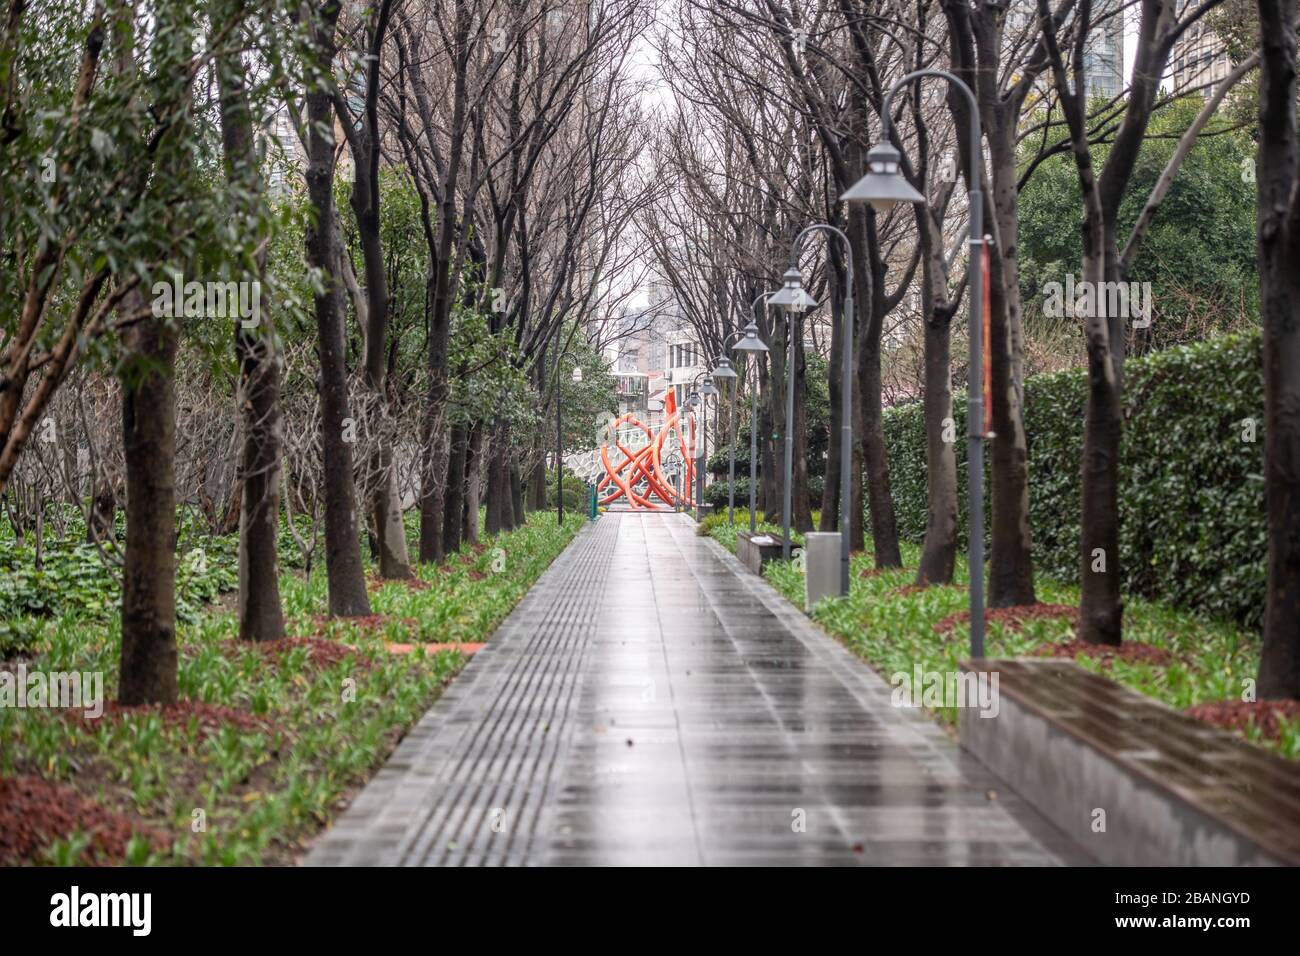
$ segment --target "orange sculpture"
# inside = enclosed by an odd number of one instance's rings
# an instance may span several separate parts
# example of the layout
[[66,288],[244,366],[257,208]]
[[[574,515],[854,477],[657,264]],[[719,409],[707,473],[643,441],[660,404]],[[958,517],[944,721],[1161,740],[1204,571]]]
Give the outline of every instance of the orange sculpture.
[[[690,503],[690,494],[694,473],[695,417],[689,412],[684,419],[676,406],[675,395],[669,390],[665,403],[666,420],[657,435],[630,413],[620,416],[611,422],[610,430],[616,447],[624,457],[616,466],[611,462],[609,443],[603,440],[601,447],[601,461],[607,473],[597,486],[597,494],[604,494],[599,503],[605,506],[624,496],[633,510],[660,510],[660,506],[651,499],[652,494],[667,506]],[[684,463],[684,494],[678,492],[663,471],[664,444],[674,432]],[[648,443],[633,452],[618,437],[619,426],[625,423],[640,428],[648,438]],[[637,491],[643,480],[645,484],[643,491]],[[689,428],[689,444],[686,433]]]

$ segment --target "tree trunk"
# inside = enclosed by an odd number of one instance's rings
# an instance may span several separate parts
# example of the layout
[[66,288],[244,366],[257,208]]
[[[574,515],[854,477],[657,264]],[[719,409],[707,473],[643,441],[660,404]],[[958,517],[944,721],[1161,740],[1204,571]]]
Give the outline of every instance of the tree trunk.
[[955,444],[965,432],[953,417],[951,379],[951,314],[946,310],[929,309],[925,325],[924,365],[925,369],[924,411],[927,448],[927,526],[916,580],[916,584],[947,584],[953,581],[957,543],[958,506]]
[[1267,594],[1257,692],[1260,699],[1283,698],[1300,699],[1300,207],[1296,112],[1296,8],[1294,0],[1259,0],[1264,65],[1261,75],[1258,222],[1265,401],[1265,487],[1268,521]]
[[991,441],[991,546],[988,573],[988,604],[994,608],[1036,603],[1032,563],[1027,439],[1023,420],[1021,371],[1023,344],[1020,329],[1018,247],[1017,167],[1014,148],[995,136],[992,141],[993,212],[997,219],[1002,248],[990,256],[990,346],[992,427],[996,437]]
[[112,540],[115,532],[115,523],[117,503],[117,497],[111,481],[106,474],[101,474],[96,478],[87,528],[86,543],[91,544]]
[[[178,696],[175,618],[175,406],[174,369],[179,337],[174,326],[164,321],[147,319],[128,326],[122,338],[130,358],[122,389],[124,450],[126,465],[126,543],[123,572],[122,611],[122,644],[118,700],[122,705],[173,704]],[[134,300],[127,314],[144,307],[143,297],[138,294],[127,297]]]
[[513,530],[521,525],[525,519],[523,503],[523,485],[518,464],[512,461],[508,466],[508,477],[510,488],[511,514],[507,530]]
[[466,465],[468,437],[466,423],[458,422],[451,430],[443,520],[443,551],[448,556],[460,550],[464,525],[464,511],[466,504],[466,491],[464,480]]
[[[820,508],[821,512],[817,530],[824,532],[834,532],[838,526],[837,518],[840,504],[841,408],[842,378],[840,373],[844,345],[842,331],[844,302],[841,295],[834,293],[831,314],[831,338],[828,371],[829,423],[828,445]],[[833,280],[837,289],[843,287],[844,279],[841,269],[832,269]]]
[[423,481],[421,505],[419,554],[421,561],[441,563],[445,559],[443,523],[446,511],[446,496],[448,492],[448,437],[442,423],[442,416],[445,406],[445,397],[435,399],[431,388],[424,427],[424,440],[426,463],[423,469]]
[[[1091,318],[1087,323],[1088,388],[1082,468],[1080,639],[1095,644],[1120,645],[1122,633],[1122,606],[1120,586],[1118,490],[1121,413],[1119,384],[1115,370],[1104,316]],[[1099,290],[1104,276],[1103,254],[1085,254],[1083,275]]]
[[538,462],[532,468],[529,480],[529,507],[531,511],[546,511],[546,479],[545,452],[541,451]]
[[[880,569],[902,567],[895,512],[891,494],[882,415],[882,383],[879,348],[879,333],[869,337],[860,356],[859,374],[862,397],[862,431],[861,442],[865,463],[867,499],[872,532],[875,566]],[[873,319],[873,324],[880,325],[880,319]]]
[[[361,616],[370,614],[356,522],[356,502],[351,444],[354,424],[349,414],[344,326],[343,290],[339,281],[341,250],[337,247],[333,193],[335,166],[333,127],[334,117],[328,90],[315,87],[306,96],[308,127],[308,163],[305,175],[309,201],[314,211],[304,233],[308,266],[321,270],[326,285],[314,297],[321,367],[319,376],[324,466],[326,560],[330,614],[338,616]],[[328,77],[335,52],[334,33],[339,7],[326,4],[312,32],[318,63]]]
[[240,405],[246,420],[240,470],[243,486],[239,546],[239,637],[243,640],[274,641],[284,637],[284,621],[278,583],[279,496],[281,471],[279,377],[279,361],[275,352],[274,335],[240,328],[236,330],[237,354],[240,364]]
[[988,573],[988,606],[1003,607],[1036,603],[1032,563],[1027,440],[1023,423],[1022,391],[1023,337],[1021,323],[1018,256],[1018,169],[1015,147],[1016,125],[999,123],[989,129],[992,189],[991,208],[997,224],[1000,246],[990,251],[990,318],[992,427],[996,436],[991,443],[991,546]]
[[813,530],[809,489],[808,450],[808,430],[806,396],[807,390],[805,353],[801,335],[795,342],[794,371],[795,404],[794,409],[791,528],[805,533]]
[[[243,321],[237,322],[234,335],[239,374],[236,398],[242,439],[233,492],[239,522],[238,591],[239,639],[260,641],[278,640],[284,636],[284,622],[278,583],[279,496],[281,467],[280,414],[280,359],[276,352],[274,327],[264,324],[259,301],[256,326],[246,328]],[[244,85],[242,63],[223,56],[217,71],[221,93],[220,118],[226,176],[235,197],[235,215],[247,222],[256,222],[249,207],[262,193],[251,114]],[[257,280],[259,284],[264,275],[265,254],[257,253]]]
[[447,473],[447,406],[450,395],[449,354],[451,315],[455,293],[451,276],[453,238],[457,227],[456,204],[463,148],[466,134],[467,96],[467,72],[466,68],[468,20],[458,16],[456,30],[459,53],[452,85],[452,111],[447,157],[444,168],[436,236],[426,227],[431,263],[426,292],[431,311],[428,324],[427,346],[428,390],[424,433],[425,449],[421,523],[420,556],[422,561],[441,561],[443,556],[445,497],[447,490],[442,480]]
[[760,424],[762,431],[760,447],[763,458],[761,472],[763,487],[764,521],[779,525],[782,521],[784,469],[783,445],[785,428],[786,350],[785,346],[788,323],[783,315],[773,319],[773,333],[767,337],[770,347],[763,391],[764,399],[760,412]]
[[480,537],[480,512],[484,473],[484,429],[481,423],[477,423],[472,426],[468,451],[465,484],[464,538],[470,545],[478,545]]
[[395,454],[392,442],[384,438],[376,456],[381,483],[374,496],[373,502],[378,554],[379,573],[382,578],[390,580],[410,579],[413,575],[407,544]]
[[485,532],[490,536],[498,534],[505,529],[510,503],[508,476],[508,469],[503,452],[502,434],[504,430],[503,424],[497,423],[493,430],[493,438],[487,451],[486,476],[486,499]]

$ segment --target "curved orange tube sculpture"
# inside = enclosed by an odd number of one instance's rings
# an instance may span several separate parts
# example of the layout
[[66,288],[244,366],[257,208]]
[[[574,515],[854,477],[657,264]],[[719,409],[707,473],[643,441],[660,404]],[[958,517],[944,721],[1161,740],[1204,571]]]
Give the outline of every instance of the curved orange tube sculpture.
[[[662,469],[663,447],[670,434],[675,433],[684,464],[684,487],[690,489],[694,475],[695,422],[693,414],[687,414],[684,422],[676,406],[675,397],[670,390],[665,401],[666,420],[657,435],[632,414],[624,414],[611,422],[610,429],[614,436],[614,444],[623,457],[616,465],[611,461],[609,443],[602,441],[601,460],[607,474],[597,485],[600,504],[606,505],[624,496],[633,510],[661,510],[651,498],[652,494],[668,506],[691,503],[689,493],[679,494]],[[625,423],[640,428],[647,437],[648,443],[633,452],[618,437],[618,428]],[[644,494],[636,490],[644,479],[645,485]],[[688,427],[690,433],[689,448],[685,432]]]

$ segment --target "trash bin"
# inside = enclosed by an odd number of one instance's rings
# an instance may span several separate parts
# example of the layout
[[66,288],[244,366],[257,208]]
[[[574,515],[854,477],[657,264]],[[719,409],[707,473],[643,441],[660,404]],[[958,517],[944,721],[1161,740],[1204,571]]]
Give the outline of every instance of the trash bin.
[[840,532],[811,532],[804,535],[805,588],[806,610],[811,611],[814,605],[823,598],[840,596]]

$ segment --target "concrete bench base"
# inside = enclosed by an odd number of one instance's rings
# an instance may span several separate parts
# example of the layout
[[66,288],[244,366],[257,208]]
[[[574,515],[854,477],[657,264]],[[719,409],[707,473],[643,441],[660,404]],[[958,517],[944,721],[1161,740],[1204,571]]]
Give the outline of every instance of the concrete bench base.
[[1115,865],[1197,866],[1300,865],[1300,766],[1170,710],[1159,703],[1065,660],[979,660],[963,664],[963,670],[999,675],[997,716],[983,718],[976,708],[959,709],[960,744],[1100,863]]
[[[737,532],[736,556],[750,571],[761,576],[763,564],[773,560],[779,560],[782,556],[782,540],[760,533],[752,534],[747,531]],[[766,539],[773,543],[760,543]],[[756,543],[755,538],[760,539]]]

